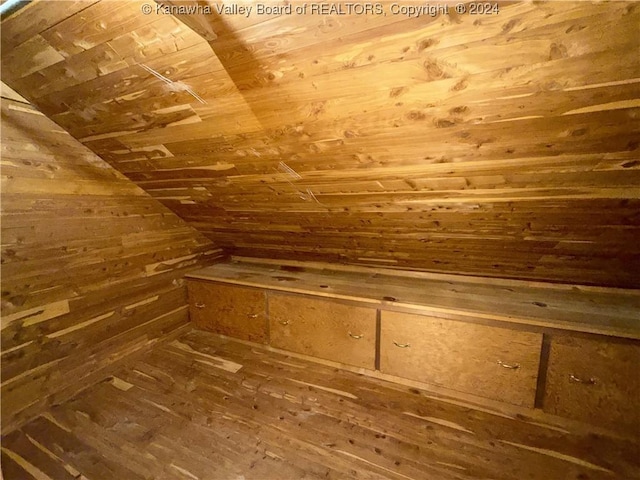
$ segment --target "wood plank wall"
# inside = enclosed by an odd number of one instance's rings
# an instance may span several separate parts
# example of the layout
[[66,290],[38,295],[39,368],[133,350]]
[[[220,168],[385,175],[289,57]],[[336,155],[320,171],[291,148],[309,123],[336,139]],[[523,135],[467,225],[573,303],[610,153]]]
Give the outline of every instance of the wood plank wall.
[[2,222],[1,226],[2,296],[1,366],[2,428],[4,432],[79,388],[89,385],[93,377],[103,369],[132,353],[143,350],[188,322],[186,290],[182,277],[188,271],[212,263],[221,256],[221,250],[75,140],[58,126],[28,104],[2,98]]
[[[640,164],[638,160],[640,99],[640,4],[632,1],[497,2],[498,10],[485,15],[456,14],[452,7],[448,14],[411,16],[393,12],[392,5],[415,6],[416,2],[382,2],[383,14],[265,14],[217,13],[216,1],[186,3],[214,6],[212,13],[188,17],[163,13],[151,2],[37,2],[2,22],[3,75],[8,83],[82,142],[204,234],[241,255],[329,261],[455,273],[630,287],[640,287]],[[147,16],[140,12],[146,3],[155,9]],[[301,4],[277,1],[269,5]]]

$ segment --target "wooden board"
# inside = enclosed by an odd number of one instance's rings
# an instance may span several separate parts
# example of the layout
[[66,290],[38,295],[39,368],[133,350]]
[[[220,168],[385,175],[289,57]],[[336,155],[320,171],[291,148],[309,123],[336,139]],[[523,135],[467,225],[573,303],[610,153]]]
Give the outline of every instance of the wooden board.
[[637,321],[640,314],[640,290],[593,287],[581,285],[562,285],[455,275],[448,275],[309,262],[299,262],[243,258],[236,258],[190,273],[190,277],[287,292],[307,294],[330,299],[352,300],[384,309],[403,309],[440,317],[474,321],[479,320],[569,330],[640,339],[640,326]]
[[294,4],[273,3],[293,11],[276,13],[211,8],[215,2],[163,2],[201,9],[193,15],[158,11],[159,1],[146,16],[141,1],[64,2],[37,1],[2,21],[3,80],[105,160],[217,244],[232,248],[239,255],[382,266],[436,272],[621,287],[639,288],[640,182],[639,146],[640,9],[634,1],[588,2],[497,1],[481,14],[459,13],[446,1],[434,12],[408,16],[402,2],[382,1],[371,11],[357,12],[345,2],[334,2],[334,11],[294,12]]
[[52,478],[58,480],[87,479],[237,479],[258,480],[282,478],[378,480],[435,479],[441,480],[586,479],[636,479],[640,463],[636,454],[638,444],[604,431],[534,412],[500,411],[435,395],[426,389],[409,388],[266,350],[258,345],[246,345],[202,331],[193,331],[125,365],[72,400],[63,403],[13,433],[2,437],[2,468],[5,479]]
[[268,300],[271,346],[347,364],[371,369],[375,368],[376,309],[342,304],[338,302],[277,294],[269,294]]
[[598,339],[580,338],[562,335],[554,335],[551,339],[549,355],[549,363],[543,407],[547,412],[621,430],[640,437],[640,412],[638,405],[640,398],[640,377],[638,373],[640,366],[640,345],[636,343],[615,343]]
[[268,343],[268,329],[266,311],[266,293],[259,290],[191,280],[187,283],[189,295],[190,317],[197,327],[206,330],[240,339],[262,343]]
[[534,405],[542,339],[542,334],[444,320],[426,316],[384,311],[381,318],[380,367],[382,372],[437,385],[514,404],[530,407]]
[[187,295],[183,277],[186,272],[209,265],[222,257],[222,250],[194,230],[27,103],[2,98],[2,305],[2,359],[2,429],[6,431],[42,412],[51,403],[58,402],[99,379],[101,372],[129,355],[146,350],[158,341],[188,323]]

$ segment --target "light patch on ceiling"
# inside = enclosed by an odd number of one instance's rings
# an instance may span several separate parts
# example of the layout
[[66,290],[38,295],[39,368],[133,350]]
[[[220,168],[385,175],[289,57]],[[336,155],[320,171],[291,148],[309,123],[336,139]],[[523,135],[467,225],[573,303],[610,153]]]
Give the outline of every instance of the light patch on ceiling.
[[282,174],[286,175],[285,180],[295,191],[299,198],[305,201],[315,201],[316,203],[325,207],[317,198],[311,189],[307,188],[305,193],[303,192],[294,185],[287,177],[297,180],[302,179],[302,176],[292,168],[284,162],[280,161],[278,165],[278,169]]
[[138,64],[143,68],[150,73],[167,84],[172,91],[185,91],[197,99],[200,103],[204,104],[208,103],[204,99],[191,89],[188,85],[184,83],[179,81],[175,82],[164,76],[153,69],[144,64]]

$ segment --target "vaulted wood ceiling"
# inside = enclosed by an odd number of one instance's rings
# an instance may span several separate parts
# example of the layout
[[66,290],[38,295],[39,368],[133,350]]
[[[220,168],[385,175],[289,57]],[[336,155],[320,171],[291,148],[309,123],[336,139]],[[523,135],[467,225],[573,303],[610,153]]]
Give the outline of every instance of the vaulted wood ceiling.
[[[382,3],[383,14],[269,15],[218,13],[214,1],[188,4],[213,7],[210,14],[174,16],[149,1],[83,1],[34,2],[2,21],[2,79],[88,147],[215,242],[237,254],[332,261],[449,272],[619,286],[640,287],[640,175],[638,115],[640,111],[640,9],[636,2],[500,2],[491,15],[456,14],[451,2],[449,15],[410,17],[392,11],[392,2]],[[143,15],[144,4],[152,5],[152,14]],[[254,4],[228,1],[226,6]],[[419,4],[399,1],[400,6]]]

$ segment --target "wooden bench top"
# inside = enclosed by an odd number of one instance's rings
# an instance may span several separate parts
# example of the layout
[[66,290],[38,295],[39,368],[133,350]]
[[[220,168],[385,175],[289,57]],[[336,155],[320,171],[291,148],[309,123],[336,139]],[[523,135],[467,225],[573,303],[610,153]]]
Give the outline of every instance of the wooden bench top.
[[640,339],[640,290],[561,284],[407,271],[307,262],[287,262],[253,258],[233,257],[230,261],[216,264],[189,274],[189,278],[207,280],[267,289],[361,302],[383,308],[397,308],[449,318],[469,318],[537,326],[636,339]]

